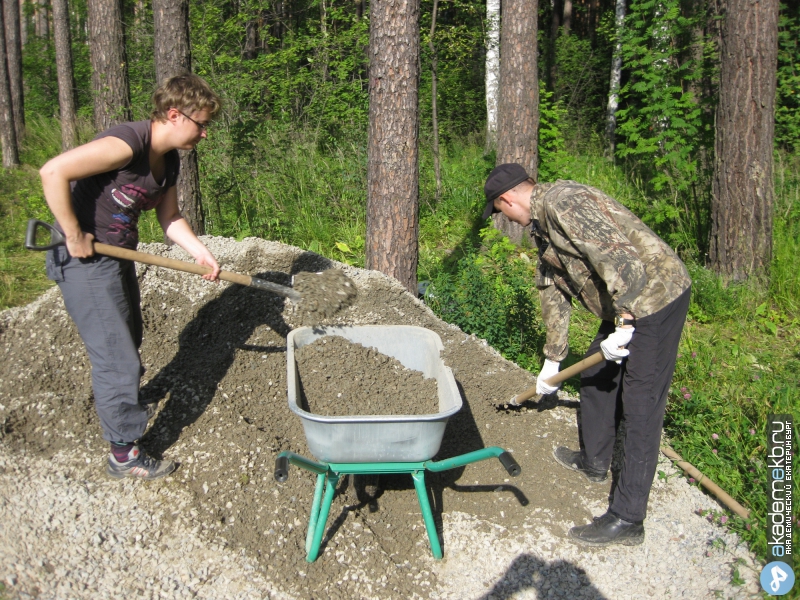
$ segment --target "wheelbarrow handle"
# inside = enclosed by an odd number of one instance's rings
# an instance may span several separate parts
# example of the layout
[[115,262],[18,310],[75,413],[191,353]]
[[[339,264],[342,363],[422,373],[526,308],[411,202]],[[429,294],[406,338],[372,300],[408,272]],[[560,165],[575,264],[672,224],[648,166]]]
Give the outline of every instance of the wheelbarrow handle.
[[506,451],[499,455],[498,459],[502,465],[506,470],[510,476],[515,477],[519,476],[521,473],[521,468],[510,453]]
[[277,482],[282,483],[288,480],[289,472],[289,461],[288,456],[280,455],[276,458],[274,474],[274,477]]

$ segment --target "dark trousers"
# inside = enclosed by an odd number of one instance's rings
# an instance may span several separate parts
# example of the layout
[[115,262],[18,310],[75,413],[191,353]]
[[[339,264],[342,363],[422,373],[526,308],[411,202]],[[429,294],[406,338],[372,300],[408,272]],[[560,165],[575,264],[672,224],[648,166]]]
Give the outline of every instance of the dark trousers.
[[47,252],[47,276],[58,284],[63,296],[66,309],[75,323],[84,343],[92,365],[92,381],[95,404],[105,439],[110,442],[123,443],[134,442],[142,436],[147,426],[147,411],[138,401],[141,365],[138,349],[142,342],[143,324],[140,306],[140,294],[133,262],[98,255],[89,259],[76,259],[69,256],[63,246]]
[[[674,371],[681,333],[689,307],[690,289],[653,315],[637,319],[634,334],[628,347],[630,354],[620,366],[611,361],[606,361],[583,372],[581,379],[581,413],[582,457],[590,467],[605,471],[610,467],[617,429],[624,415],[626,429],[623,464],[610,509],[618,516],[629,521],[641,521],[645,518],[650,489],[656,469],[668,391]],[[600,344],[615,328],[613,323],[603,320],[586,356],[600,351]]]

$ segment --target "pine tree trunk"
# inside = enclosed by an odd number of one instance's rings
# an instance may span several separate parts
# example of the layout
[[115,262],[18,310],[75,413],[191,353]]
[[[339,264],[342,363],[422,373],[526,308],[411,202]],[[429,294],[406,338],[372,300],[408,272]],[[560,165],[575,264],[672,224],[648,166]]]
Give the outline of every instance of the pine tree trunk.
[[94,123],[96,131],[103,131],[112,125],[131,120],[129,83],[124,41],[122,15],[120,0],[87,0],[92,83],[94,98]]
[[[11,168],[20,165],[12,105],[11,90],[7,65],[7,58],[5,32],[5,25],[0,21],[0,142],[0,148],[2,148],[2,163],[4,168]],[[4,10],[0,10],[0,19],[3,19]],[[2,0],[3,4],[10,0]]]
[[417,294],[418,234],[419,227],[418,142],[419,28],[419,0],[373,0],[370,9],[370,81],[366,255],[366,267],[380,271],[395,278],[413,294]]
[[622,66],[622,50],[621,37],[623,32],[625,15],[626,9],[625,0],[616,0],[615,20],[616,38],[612,62],[610,81],[609,96],[607,110],[606,131],[605,129],[607,143],[606,154],[607,160],[614,162],[615,152],[615,143],[616,113],[618,106]]
[[66,151],[77,146],[76,110],[74,77],[69,17],[67,0],[52,0],[54,38],[59,92],[59,100],[62,140],[62,151]]
[[778,0],[726,0],[723,4],[724,13],[720,43],[720,74],[719,99],[716,116],[715,163],[712,194],[712,224],[709,254],[709,263],[712,269],[727,280],[739,281],[768,274],[771,260],[774,198],[773,179],[774,107],[776,89]]
[[12,109],[14,117],[15,131],[18,143],[23,139],[25,129],[23,79],[22,74],[22,54],[20,36],[20,8],[17,0],[4,0],[3,5],[9,78],[11,94]]
[[[153,0],[155,50],[154,55],[156,73],[159,83],[170,77],[191,71],[191,56],[189,32],[189,0]],[[179,151],[181,162],[180,173],[177,185],[178,202],[181,213],[198,236],[205,233],[203,209],[199,181],[199,174],[196,150],[184,151]]]
[[500,65],[500,0],[487,0],[486,18],[487,24],[486,63],[485,69],[486,73],[485,79],[487,116],[487,129],[486,148],[487,152],[495,148],[497,135],[497,110],[499,85]]
[[[530,176],[535,180],[538,174],[538,147],[539,103],[537,56],[537,0],[507,0],[503,5],[501,36],[501,61],[498,114],[497,164],[514,162],[522,165]],[[509,221],[503,214],[497,213],[494,218],[495,226],[513,241],[519,242],[527,229]]]

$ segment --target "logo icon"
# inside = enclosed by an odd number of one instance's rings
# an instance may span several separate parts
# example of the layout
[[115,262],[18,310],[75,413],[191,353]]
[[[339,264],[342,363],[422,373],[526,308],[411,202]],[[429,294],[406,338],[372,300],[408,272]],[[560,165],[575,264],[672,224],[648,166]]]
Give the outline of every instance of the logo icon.
[[785,562],[774,561],[766,565],[761,573],[760,580],[762,587],[768,594],[777,596],[785,594],[791,590],[795,581],[795,576],[793,571]]

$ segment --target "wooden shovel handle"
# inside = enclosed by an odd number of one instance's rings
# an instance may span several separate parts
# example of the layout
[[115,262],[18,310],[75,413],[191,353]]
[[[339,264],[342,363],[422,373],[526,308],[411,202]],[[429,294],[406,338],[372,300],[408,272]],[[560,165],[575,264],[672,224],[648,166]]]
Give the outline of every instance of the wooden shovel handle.
[[[552,386],[563,382],[587,369],[604,361],[605,359],[601,351],[596,353],[561,371],[546,380],[545,383]],[[514,404],[519,404],[537,395],[536,386],[532,386],[523,392],[515,396],[510,403]]]
[[[199,275],[203,275],[212,272],[211,268],[203,265],[140,252],[106,244],[95,242],[94,247],[96,253],[116,258],[124,259]],[[244,275],[226,271],[220,271],[219,278],[223,280],[247,286],[252,284],[252,276]]]

